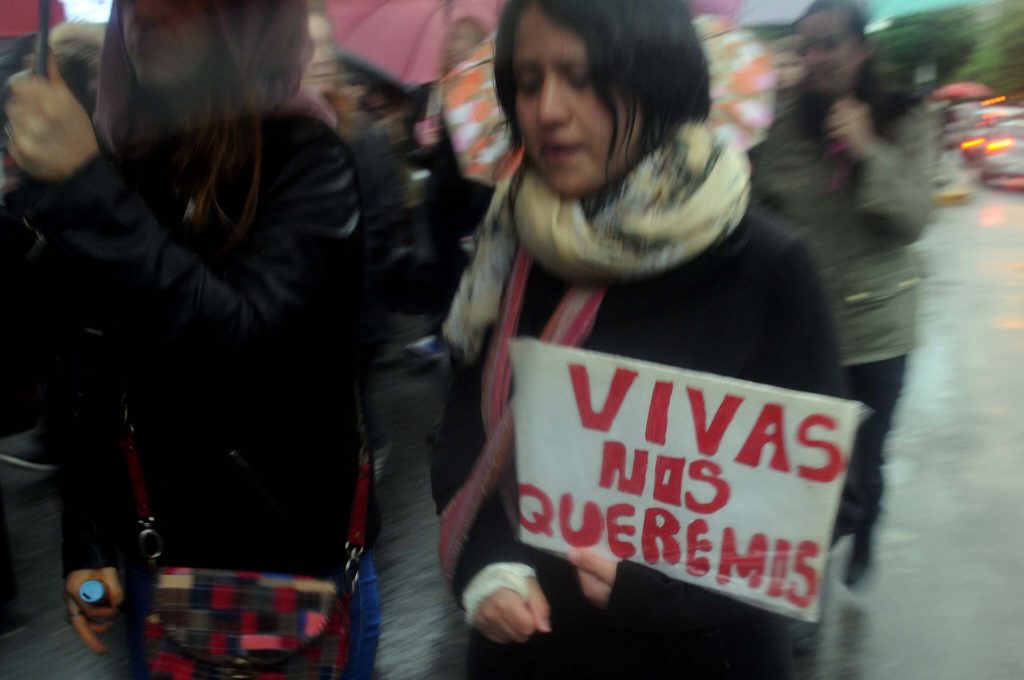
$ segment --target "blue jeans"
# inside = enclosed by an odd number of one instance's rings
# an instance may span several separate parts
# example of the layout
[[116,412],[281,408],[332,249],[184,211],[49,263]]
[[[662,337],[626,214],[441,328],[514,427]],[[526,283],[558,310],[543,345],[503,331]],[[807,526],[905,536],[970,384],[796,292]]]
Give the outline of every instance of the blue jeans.
[[364,554],[360,562],[360,571],[350,607],[350,656],[341,680],[371,680],[380,633],[382,616],[377,578],[372,549]]
[[[342,676],[342,680],[371,680],[380,632],[381,620],[380,598],[372,550],[366,550],[360,562],[360,576],[350,605],[350,654],[348,663]],[[153,581],[152,574],[144,567],[137,565],[127,565],[125,577],[125,601],[123,609],[125,616],[131,666],[134,680],[149,680],[145,661],[144,642],[145,619],[151,608]],[[331,575],[341,588],[342,570]]]

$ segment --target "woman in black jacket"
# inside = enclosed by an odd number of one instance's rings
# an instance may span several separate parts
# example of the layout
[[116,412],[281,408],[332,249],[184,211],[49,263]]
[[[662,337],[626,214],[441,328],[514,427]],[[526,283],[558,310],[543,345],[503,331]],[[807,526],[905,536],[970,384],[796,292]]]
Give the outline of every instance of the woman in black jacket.
[[[499,318],[510,324],[518,308],[518,335],[536,337],[546,328],[591,328],[580,343],[584,348],[793,389],[832,395],[840,392],[837,352],[828,311],[804,245],[769,222],[748,212],[749,167],[743,154],[716,143],[706,122],[709,106],[707,67],[685,6],[676,0],[511,0],[496,41],[496,85],[516,143],[524,148],[527,162],[514,180],[501,186],[478,235],[476,256],[462,283],[445,328],[459,368],[439,432],[433,464],[433,492],[442,517],[440,552],[445,573],[473,628],[468,672],[472,678],[790,678],[788,632],[780,618],[629,562],[613,563],[591,553],[573,556],[574,564],[517,542],[497,489],[501,480],[479,485],[466,484],[479,458],[497,449],[481,419],[481,405],[495,403],[488,375],[501,370],[503,344],[491,341]],[[517,305],[509,283],[516,282],[525,293]]]
[[[149,579],[142,560],[127,468],[117,448],[125,410],[133,425],[150,500],[165,546],[161,564],[330,576],[342,566],[360,446],[355,391],[363,251],[358,198],[350,158],[316,100],[298,92],[309,47],[306,11],[302,0],[218,3],[124,0],[115,3],[102,62],[95,135],[88,116],[59,80],[26,79],[17,84],[9,107],[13,156],[27,178],[16,202],[51,251],[35,272],[54,295],[47,303],[65,323],[66,340],[49,386],[47,432],[64,463],[64,565],[69,616],[77,631],[92,648],[102,650],[96,618],[111,615],[123,596],[116,570],[119,553],[127,564],[128,615],[137,677],[145,677],[139,637]],[[78,597],[78,586],[89,578],[105,582],[111,608],[90,606]],[[372,666],[374,639],[355,657]],[[349,677],[370,677],[367,667]]]

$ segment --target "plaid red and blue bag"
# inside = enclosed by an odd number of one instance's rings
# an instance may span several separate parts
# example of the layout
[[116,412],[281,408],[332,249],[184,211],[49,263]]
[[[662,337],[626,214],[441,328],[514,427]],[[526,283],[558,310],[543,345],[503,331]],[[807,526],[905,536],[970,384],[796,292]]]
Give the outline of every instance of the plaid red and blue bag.
[[125,408],[126,433],[119,446],[128,466],[140,529],[139,547],[156,573],[151,611],[147,617],[145,631],[145,653],[151,680],[339,680],[349,658],[350,594],[358,580],[358,567],[363,551],[369,502],[371,469],[364,436],[346,543],[345,588],[341,594],[334,580],[299,575],[173,567],[156,568],[164,544],[156,529],[134,436]]
[[347,661],[349,645],[348,594],[339,599],[334,581],[293,575],[166,567],[158,572],[151,612],[146,621],[146,655],[152,680],[174,680],[248,678],[260,680],[318,680],[339,677]]

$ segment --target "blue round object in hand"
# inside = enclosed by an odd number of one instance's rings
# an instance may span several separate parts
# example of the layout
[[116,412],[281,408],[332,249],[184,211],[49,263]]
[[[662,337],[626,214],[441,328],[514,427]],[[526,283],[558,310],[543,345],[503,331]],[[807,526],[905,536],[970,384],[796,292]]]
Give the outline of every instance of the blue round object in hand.
[[99,580],[91,579],[82,584],[79,591],[79,595],[84,602],[91,604],[95,604],[104,600],[106,595],[103,583]]

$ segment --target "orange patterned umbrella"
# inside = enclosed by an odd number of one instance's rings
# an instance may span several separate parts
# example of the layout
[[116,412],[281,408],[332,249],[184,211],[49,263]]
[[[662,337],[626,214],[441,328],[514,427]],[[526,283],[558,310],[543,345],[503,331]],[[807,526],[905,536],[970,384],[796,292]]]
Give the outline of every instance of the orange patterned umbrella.
[[492,185],[514,170],[516,163],[509,156],[509,140],[506,132],[505,119],[497,99],[493,71],[494,41],[485,41],[473,55],[442,80],[444,120],[464,176],[487,184]]
[[694,21],[707,56],[710,69],[712,109],[709,121],[720,138],[735,144],[746,150],[762,142],[774,118],[777,77],[774,68],[774,61],[769,49],[748,31],[737,27],[723,16],[701,16]]

